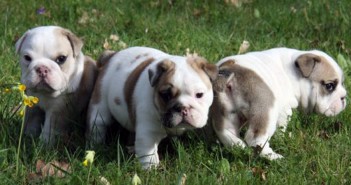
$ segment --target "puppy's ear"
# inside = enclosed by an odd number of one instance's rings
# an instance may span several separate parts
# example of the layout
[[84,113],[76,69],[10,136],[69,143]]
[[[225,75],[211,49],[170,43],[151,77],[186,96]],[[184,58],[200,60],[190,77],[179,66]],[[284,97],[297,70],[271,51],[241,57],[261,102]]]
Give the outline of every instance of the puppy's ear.
[[313,71],[316,66],[316,64],[321,62],[321,58],[319,56],[312,54],[302,54],[297,58],[295,62],[295,66],[299,69],[303,77],[307,78],[310,77]]
[[[194,69],[198,68],[204,71],[209,78],[211,82],[215,81],[215,80],[217,77],[218,73],[218,69],[216,65],[208,63],[206,59],[201,57],[195,56],[188,56],[187,60]],[[198,67],[195,67],[196,66]]]
[[73,51],[73,56],[76,57],[78,56],[83,46],[83,43],[81,39],[79,38],[74,34],[70,31],[66,29],[63,29],[62,32],[63,35],[69,40],[71,47]]
[[226,69],[222,69],[224,70],[219,70],[218,76],[216,80],[213,83],[213,89],[218,92],[221,92],[225,90],[225,88],[228,88],[230,91],[233,87],[232,86],[231,80],[235,77],[234,72],[231,71]]
[[22,46],[23,44],[26,38],[27,38],[28,32],[27,32],[19,39],[18,39],[15,45],[16,51],[17,54],[19,54],[20,50],[21,52]]
[[110,50],[105,50],[99,57],[97,61],[97,65],[99,69],[100,68],[106,65],[109,61],[109,60],[118,52]]
[[211,82],[212,82],[217,78],[218,74],[218,69],[216,65],[208,63],[205,63],[202,68],[209,77]]
[[167,72],[168,71],[172,71],[170,70],[174,69],[175,65],[172,61],[168,60],[165,60],[156,65],[156,69],[149,69],[148,73],[149,77],[149,80],[152,87],[154,87],[160,80],[161,76]]
[[220,69],[233,66],[235,64],[235,60],[231,59],[228,60],[222,63],[219,67]]
[[235,61],[231,59],[229,60],[224,62],[219,66],[219,70],[217,79],[216,80],[213,84],[213,87],[215,91],[220,92],[224,91],[227,88],[230,92],[233,88],[233,83],[231,83],[231,82],[234,77],[235,76],[233,70],[232,72],[231,68],[235,63]]

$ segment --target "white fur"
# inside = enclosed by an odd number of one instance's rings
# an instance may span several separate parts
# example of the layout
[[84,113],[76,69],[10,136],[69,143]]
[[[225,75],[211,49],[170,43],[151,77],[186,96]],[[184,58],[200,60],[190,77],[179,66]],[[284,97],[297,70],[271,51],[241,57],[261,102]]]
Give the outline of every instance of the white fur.
[[[82,76],[84,68],[84,54],[79,50],[79,55],[76,59],[72,55],[68,55],[72,50],[68,38],[65,44],[58,44],[57,32],[56,31],[63,28],[55,26],[43,26],[41,27],[37,27],[27,31],[16,43],[16,50],[20,57],[20,63],[22,75],[21,76],[21,82],[27,86],[26,94],[34,96],[39,98],[38,106],[46,112],[45,122],[40,137],[47,143],[55,141],[52,137],[50,140],[50,136],[54,131],[51,119],[53,114],[60,105],[65,103],[65,95],[75,91],[79,86]],[[46,83],[53,89],[49,91],[46,89],[38,88],[38,85],[42,80],[35,71],[38,66],[46,66],[50,71],[46,79]],[[58,54],[68,56],[66,62],[75,61],[67,69],[67,71],[62,71],[59,65],[54,61]],[[30,61],[25,60],[25,55],[30,56],[32,60]],[[29,132],[32,128],[28,128]]]
[[[315,112],[329,116],[334,116],[344,110],[346,103],[345,97],[346,93],[345,87],[339,83],[335,91],[329,95],[324,97],[320,96],[320,82],[312,82],[305,78],[301,78],[296,71],[295,61],[301,54],[310,53],[326,58],[338,75],[338,81],[343,83],[343,72],[336,62],[329,56],[323,52],[315,50],[311,51],[301,51],[293,49],[283,48],[277,48],[258,52],[253,52],[242,55],[230,56],[222,59],[216,64],[219,66],[230,59],[234,60],[236,64],[252,70],[265,82],[274,94],[274,98],[273,107],[269,110],[269,124],[266,134],[259,137],[254,138],[253,134],[249,128],[246,134],[245,139],[247,145],[255,147],[258,146],[262,147],[261,155],[271,160],[283,157],[275,152],[270,148],[268,141],[274,133],[277,127],[281,127],[285,130],[293,109],[299,107],[308,112],[317,111]],[[225,145],[230,146],[234,145],[245,146],[244,142],[238,137],[239,129],[239,121],[237,116],[234,112],[229,117],[224,119],[224,129],[217,133],[220,139]],[[226,110],[232,110],[245,112],[247,104],[241,97],[234,97],[234,101],[228,101],[228,97],[223,93],[219,93],[219,100],[227,107]],[[232,87],[236,89],[241,87]]]
[[[195,121],[190,127],[197,128],[203,127],[206,124],[209,108],[212,103],[213,97],[212,88],[208,88],[199,76],[189,65],[186,61],[186,57],[174,56],[155,49],[144,47],[133,47],[118,52],[109,60],[107,71],[102,79],[101,94],[101,101],[97,104],[91,104],[89,109],[91,113],[89,123],[90,132],[88,136],[91,141],[97,143],[103,142],[105,137],[106,126],[110,124],[112,117],[118,121],[122,126],[136,133],[135,144],[135,151],[144,169],[159,164],[157,149],[159,142],[169,134],[179,134],[189,127],[178,126],[171,128],[166,128],[161,124],[159,107],[155,104],[154,97],[155,92],[149,81],[148,70],[155,71],[157,64],[167,59],[175,63],[176,69],[171,82],[174,86],[181,90],[180,95],[177,100],[183,104],[181,105],[192,107],[191,113]],[[149,58],[155,59],[141,74],[136,84],[133,95],[133,101],[135,105],[136,115],[136,123],[134,128],[129,117],[127,104],[124,95],[124,89],[125,83],[129,75],[136,67]],[[202,99],[196,99],[194,96],[199,92],[205,93]],[[114,101],[117,96],[121,101],[118,106]]]

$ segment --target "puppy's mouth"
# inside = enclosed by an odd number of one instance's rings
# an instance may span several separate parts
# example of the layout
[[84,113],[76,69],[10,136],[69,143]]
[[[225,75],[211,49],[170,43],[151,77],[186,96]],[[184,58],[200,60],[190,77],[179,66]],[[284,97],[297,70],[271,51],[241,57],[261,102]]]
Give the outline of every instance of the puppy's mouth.
[[166,120],[165,118],[163,121],[163,125],[168,128],[179,128],[190,129],[194,129],[195,127],[190,123],[186,121],[184,120],[186,119],[182,119],[180,122],[176,123],[176,121],[171,122],[173,121],[168,119]]
[[54,89],[47,83],[45,79],[43,79],[41,80],[31,88],[31,90],[39,92],[45,92],[50,93],[55,91],[55,89]]
[[165,127],[170,128],[180,128],[189,129],[193,129],[196,127],[193,125],[194,119],[190,116],[192,115],[182,115],[181,113],[177,112],[170,111],[163,114],[162,118],[162,122]]

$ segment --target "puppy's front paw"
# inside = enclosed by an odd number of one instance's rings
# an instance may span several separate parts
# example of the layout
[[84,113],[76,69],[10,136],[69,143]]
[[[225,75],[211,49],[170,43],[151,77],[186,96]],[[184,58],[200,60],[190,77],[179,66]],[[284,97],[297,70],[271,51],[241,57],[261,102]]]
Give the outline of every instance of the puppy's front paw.
[[139,157],[139,160],[142,166],[142,169],[147,170],[157,167],[159,163],[159,159],[157,154],[150,154],[150,155]]
[[230,130],[229,129],[219,132],[218,130],[217,135],[222,143],[226,146],[232,147],[230,146],[235,146],[243,148],[247,147],[246,146],[245,142],[238,137],[235,130]]
[[267,159],[273,161],[271,160],[275,160],[285,158],[283,156],[277,153],[273,152],[272,153],[262,154],[261,152],[261,156]]
[[39,137],[41,141],[42,141],[46,144],[51,145],[54,143],[54,137],[49,134],[51,133],[46,132],[42,132]]
[[273,151],[269,146],[266,146],[261,150],[260,155],[261,156],[267,159],[271,160],[275,160],[283,158],[283,156]]

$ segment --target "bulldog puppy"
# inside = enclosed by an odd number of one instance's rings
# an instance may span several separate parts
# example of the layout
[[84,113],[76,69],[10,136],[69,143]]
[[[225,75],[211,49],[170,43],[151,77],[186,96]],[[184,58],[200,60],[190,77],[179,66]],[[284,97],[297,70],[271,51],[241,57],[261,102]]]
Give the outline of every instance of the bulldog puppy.
[[[270,146],[268,142],[278,126],[285,130],[293,109],[298,107],[307,113],[314,112],[328,116],[334,116],[341,112],[346,107],[346,91],[343,85],[344,78],[342,70],[334,60],[324,52],[316,50],[308,51],[303,51],[286,48],[277,48],[264,51],[247,53],[242,55],[230,56],[220,60],[217,64],[219,68],[219,74],[214,84],[215,93],[215,97],[211,111],[212,125],[221,142],[227,146],[238,145],[242,147],[248,146],[255,147],[259,146],[262,150],[260,155],[272,160],[282,158],[282,155],[275,153]],[[245,138],[246,143],[239,138],[239,132],[243,126],[247,126]]]
[[213,100],[213,91],[211,82],[217,77],[217,67],[213,64],[209,64],[204,58],[198,57],[186,57],[170,55],[156,49],[144,47],[133,47],[114,53],[108,52],[104,54],[100,63],[104,63],[104,68],[99,75],[90,105],[88,117],[89,127],[87,131],[87,137],[93,144],[104,143],[106,128],[114,119],[119,122],[122,126],[135,133],[135,152],[141,163],[143,168],[147,169],[158,164],[159,160],[157,151],[159,142],[169,134],[176,135],[183,133],[187,129],[201,128],[205,125],[208,119],[209,108]]
[[67,137],[73,127],[79,124],[81,128],[85,122],[86,112],[97,75],[97,68],[95,62],[91,58],[84,56],[81,50],[83,45],[82,41],[78,37],[68,30],[57,26],[41,26],[29,30],[16,42],[16,50],[20,57],[21,75],[21,82],[27,86],[26,94],[39,97],[39,103],[33,107],[26,109],[25,118],[25,133],[35,137],[39,136],[46,143],[51,144],[55,142],[57,135]]

